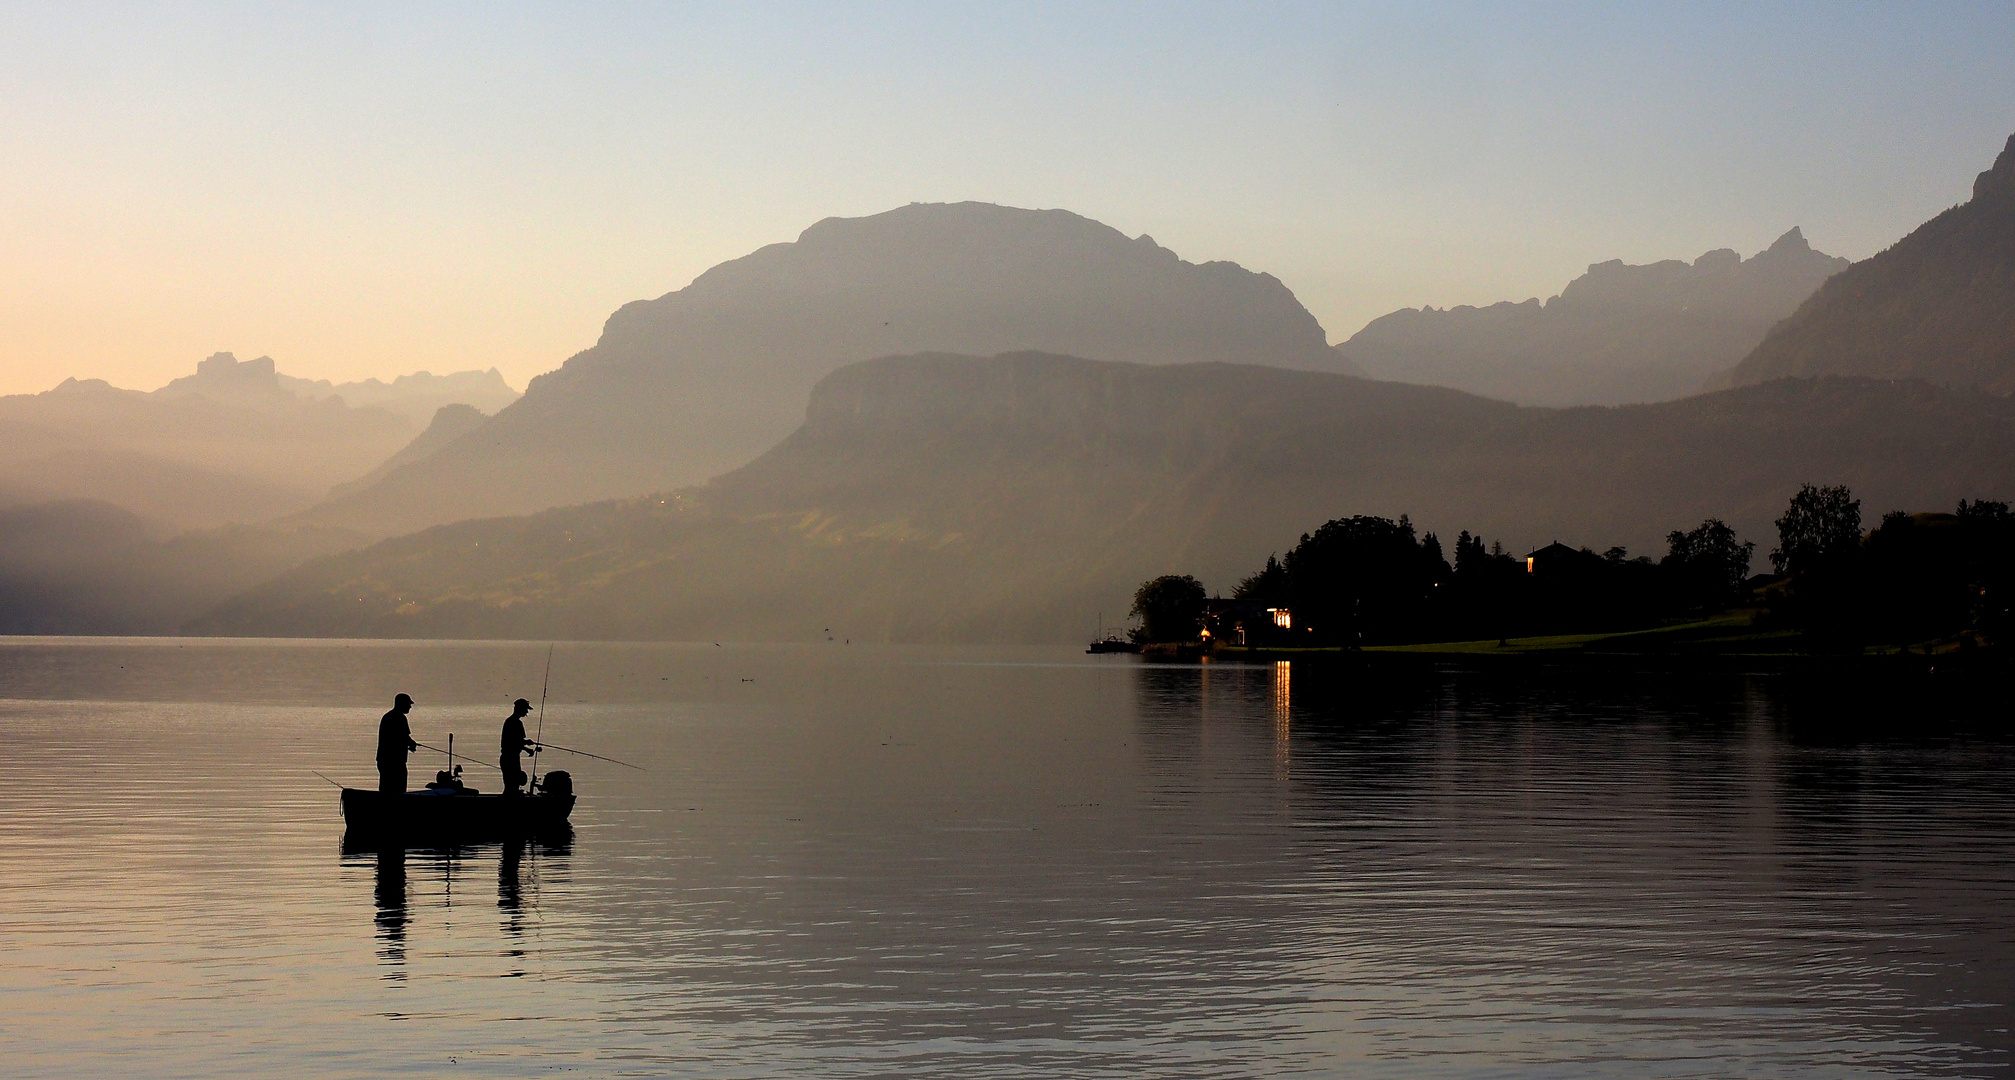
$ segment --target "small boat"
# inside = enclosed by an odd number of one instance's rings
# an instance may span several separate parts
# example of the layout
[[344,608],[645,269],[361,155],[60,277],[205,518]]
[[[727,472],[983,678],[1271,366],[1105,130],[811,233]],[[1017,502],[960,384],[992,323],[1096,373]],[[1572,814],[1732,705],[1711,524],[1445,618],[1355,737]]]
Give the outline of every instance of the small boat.
[[454,773],[442,773],[423,789],[392,795],[376,791],[344,788],[341,793],[342,810],[349,832],[371,835],[427,836],[465,839],[531,836],[565,829],[576,800],[568,772],[555,771],[542,778],[534,791],[526,794],[482,794],[463,785]]
[[1090,642],[1086,650],[1087,654],[1120,653],[1138,653],[1142,651],[1142,647],[1139,643],[1109,634],[1106,637]]

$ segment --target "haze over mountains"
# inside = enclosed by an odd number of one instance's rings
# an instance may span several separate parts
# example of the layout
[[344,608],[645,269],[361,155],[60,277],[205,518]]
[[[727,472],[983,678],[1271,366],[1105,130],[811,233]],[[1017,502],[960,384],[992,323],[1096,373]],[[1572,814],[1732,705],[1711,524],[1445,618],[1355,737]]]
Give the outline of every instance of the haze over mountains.
[[1029,349],[1140,363],[1220,361],[1337,371],[1349,366],[1329,350],[1323,328],[1278,279],[1228,263],[1190,264],[1145,236],[1134,238],[1073,213],[963,203],[915,204],[866,218],[821,220],[792,243],[775,244],[713,268],[676,293],[625,305],[610,318],[597,345],[533,381],[523,398],[478,430],[426,460],[316,510],[311,519],[389,534],[448,521],[649,492],[695,483],[747,462],[792,431],[812,385],[841,364],[887,355],[935,350],[980,354]]
[[[403,418],[379,409],[351,409],[338,400],[304,401],[279,392],[253,399],[241,380],[216,397],[182,384],[151,393],[115,388],[99,380],[70,380],[43,394],[0,397],[0,422],[6,423],[4,449],[0,449],[0,484],[8,488],[8,503],[83,497],[112,502],[173,530],[263,520],[313,504],[333,484],[365,472],[412,438],[413,430]],[[269,360],[265,383],[273,386]]]
[[99,500],[69,499],[0,508],[0,634],[166,634],[178,632],[192,615],[314,557],[355,548],[362,538],[346,531],[323,528],[285,529],[255,526],[229,526],[188,532],[161,540],[159,523]]
[[[1944,214],[1880,257],[1839,273],[1763,343],[1739,372],[1801,334],[1923,344],[1951,385],[1894,378],[1920,362],[1897,352],[1865,378],[1786,378],[1662,403],[1617,407],[1531,408],[1450,389],[1357,378],[1281,283],[1227,264],[1198,265],[1074,215],[958,203],[820,223],[799,239],[712,269],[683,291],[619,310],[601,339],[494,417],[456,406],[352,473],[338,495],[274,528],[203,533],[174,555],[97,504],[73,502],[0,520],[21,534],[22,575],[0,566],[0,625],[12,594],[97,612],[99,577],[152,596],[148,627],[313,554],[356,544],[365,532],[397,538],[298,566],[187,625],[211,633],[499,636],[806,638],[825,631],[887,639],[1052,640],[1082,633],[1092,612],[1122,610],[1131,587],[1152,574],[1193,571],[1220,590],[1331,516],[1406,514],[1445,537],[1466,528],[1522,549],[1555,540],[1655,554],[1665,533],[1718,516],[1767,548],[1773,519],[1801,482],[1852,485],[1869,515],[2015,496],[2015,406],[1992,380],[2015,332],[2003,307],[2013,143],[1967,205]],[[1382,319],[1356,338],[1475,360],[1488,344],[1551,342],[1610,357],[1619,380],[1700,362],[1839,265],[1792,232],[1751,260],[1716,251],[1691,264],[1598,265],[1552,302]],[[337,428],[398,420],[386,411],[287,395],[268,362],[221,357],[153,396],[76,383],[0,405],[86,418],[81,401],[111,412],[76,431],[140,430],[179,409],[233,417],[326,415]],[[794,379],[810,394],[797,430],[707,484],[687,485],[694,463],[756,440]],[[1123,356],[1087,357],[1021,348],[982,357],[939,348],[843,361],[899,336],[981,342],[1033,337]],[[190,420],[145,436],[143,453],[221,436]],[[129,573],[129,567],[221,567],[192,589]],[[51,541],[67,528],[95,531],[97,547]],[[501,511],[573,502],[520,518]],[[1605,355],[1605,341],[1650,343]],[[24,439],[55,437],[20,419]],[[238,453],[252,437],[224,427]],[[1814,365],[1839,350],[1812,345]]]
[[[198,363],[196,372],[151,393],[113,387],[104,381],[71,379],[45,393],[0,397],[0,505],[80,498],[104,500],[140,515],[158,531],[264,521],[301,510],[323,499],[333,485],[355,480],[398,452],[424,428],[431,412],[417,421],[411,418],[438,398],[463,396],[489,402],[511,392],[493,372],[407,377],[382,389],[378,403],[360,407],[317,384],[280,375],[269,357],[243,361],[223,352]],[[349,391],[373,392],[373,384],[348,384]]]
[[390,384],[374,378],[337,384],[324,380],[307,380],[279,374],[276,381],[298,397],[313,400],[339,398],[352,407],[377,407],[404,417],[413,427],[423,429],[430,425],[439,410],[452,406],[470,408],[492,416],[522,395],[507,384],[496,368],[479,371],[470,370],[438,376],[426,371],[397,376]]
[[1976,178],[1972,199],[1933,218],[1891,247],[1831,279],[1729,374],[1737,386],[1786,376],[1853,375],[1883,378],[1923,378],[1946,385],[1979,387],[1999,393],[2015,392],[2015,135],[2011,137],[1991,168]]
[[521,396],[507,384],[496,369],[464,371],[438,376],[426,371],[396,377],[390,384],[375,378],[336,384],[328,380],[311,380],[279,373],[271,356],[241,362],[230,352],[219,352],[198,363],[196,373],[176,379],[153,393],[156,397],[201,396],[218,402],[259,407],[296,400],[323,401],[338,399],[352,408],[377,408],[401,417],[418,430],[426,427],[441,407],[461,404],[491,415]]
[[1795,227],[1747,261],[1728,248],[1707,252],[1690,264],[1675,259],[1636,267],[1616,260],[1595,264],[1543,305],[1536,299],[1477,307],[1403,309],[1375,320],[1336,348],[1373,378],[1452,387],[1528,405],[1618,404],[1667,400],[1692,395],[1749,353],[1772,327],[1850,262],[1813,250]]
[[1554,540],[1659,554],[1663,534],[1717,515],[1758,540],[1801,481],[1850,483],[1870,508],[1950,509],[1959,498],[2015,492],[2015,401],[1976,392],[1852,380],[1784,381],[1658,405],[1560,410],[1524,408],[1448,390],[1265,367],[1226,365],[1143,366],[1024,353],[984,359],[939,354],[861,362],[820,383],[801,429],[755,462],[706,486],[653,497],[450,525],[309,564],[224,606],[194,626],[207,634],[812,639],[827,629],[858,639],[1057,640],[1083,634],[1097,611],[1120,612],[1134,584],[1159,572],[1193,572],[1221,591],[1329,516],[1406,513],[1447,540],[1464,527],[1524,549]]
[[423,432],[369,472],[355,480],[334,486],[330,491],[330,497],[338,497],[368,488],[392,472],[429,457],[483,425],[490,417],[474,406],[465,404],[447,404],[439,407]]
[[[223,606],[195,625],[205,632],[400,635],[807,638],[827,631],[888,639],[1049,640],[1078,632],[1088,611],[1119,609],[1132,585],[1153,573],[1194,572],[1221,590],[1327,517],[1401,513],[1444,535],[1467,528],[1523,548],[1554,540],[1655,553],[1665,532],[1718,516],[1764,544],[1787,498],[1803,482],[1851,485],[1872,514],[2015,495],[2015,403],[2002,394],[1889,380],[1786,379],[1663,403],[1606,408],[1528,408],[1445,389],[1232,363],[1150,367],[1025,352],[983,359],[938,353],[854,363],[820,382],[800,430],[758,460],[699,489],[438,528],[308,564]],[[1577,307],[1638,314],[1706,305],[1719,319],[1781,303],[1839,262],[1811,251],[1795,230],[1753,260],[1715,252],[1691,265],[1595,268],[1540,326],[1573,327]],[[1960,308],[1965,333],[2008,341],[1999,312]],[[1972,280],[1948,267],[1924,267],[1930,281]],[[1964,262],[1965,249],[1931,256]]]
[[[420,435],[412,417],[446,396],[492,403],[516,397],[493,370],[334,386],[279,375],[270,357],[244,361],[222,352],[199,363],[195,372],[151,393],[115,388],[100,380],[70,379],[46,393],[0,397],[0,633],[169,633],[196,613],[309,558],[358,546],[369,538],[343,528],[271,522],[320,501],[333,485],[354,481],[390,459],[423,456],[455,422],[481,416],[470,404],[441,407],[444,420]],[[375,404],[356,408],[346,398],[375,396]]]

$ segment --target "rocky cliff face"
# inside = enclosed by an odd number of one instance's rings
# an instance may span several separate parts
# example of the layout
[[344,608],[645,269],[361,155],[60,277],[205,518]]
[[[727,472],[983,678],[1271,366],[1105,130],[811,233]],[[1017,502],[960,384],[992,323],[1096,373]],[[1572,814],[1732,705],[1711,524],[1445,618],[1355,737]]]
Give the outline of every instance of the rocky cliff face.
[[1338,348],[1372,377],[1452,387],[1526,404],[1565,405],[1664,401],[1700,392],[1704,382],[1737,361],[1830,276],[1846,268],[1849,261],[1814,251],[1795,227],[1765,250],[1745,260],[1728,248],[1707,252],[1691,263],[1675,260],[1631,266],[1617,260],[1596,264],[1547,302],[1501,303],[1484,308],[1405,309],[1377,319]]
[[885,355],[935,350],[982,354],[1029,348],[1139,364],[1226,361],[1334,371],[1347,366],[1327,348],[1324,330],[1277,279],[1227,263],[1190,264],[1145,236],[1134,238],[1075,214],[965,203],[913,205],[868,218],[824,220],[790,243],[772,245],[711,269],[680,291],[624,306],[609,319],[599,344],[531,383],[525,397],[458,444],[318,511],[323,519],[386,531],[665,489],[705,479],[753,459],[796,426],[812,385],[842,364]]
[[1886,250],[1831,279],[1730,372],[1729,381],[1738,385],[1791,376],[1850,375],[1879,378],[1921,378],[1946,385],[1979,387],[1999,393],[2015,392],[2015,135],[1990,169],[1976,178],[1972,200],[1938,215]]
[[161,397],[199,396],[235,404],[260,405],[290,402],[297,396],[282,387],[273,359],[267,355],[241,362],[230,352],[218,352],[199,362],[195,374],[176,379],[153,393]]

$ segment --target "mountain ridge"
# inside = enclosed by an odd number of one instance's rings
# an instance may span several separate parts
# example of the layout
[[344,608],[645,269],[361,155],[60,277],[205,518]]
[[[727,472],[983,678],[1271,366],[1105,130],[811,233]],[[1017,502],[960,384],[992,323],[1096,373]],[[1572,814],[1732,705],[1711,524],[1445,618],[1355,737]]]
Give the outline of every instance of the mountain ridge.
[[1023,353],[984,358],[929,354],[864,361],[832,373],[812,396],[801,428],[758,459],[705,485],[636,498],[446,525],[311,563],[230,601],[190,625],[191,632],[371,636],[580,637],[803,640],[830,626],[857,638],[899,640],[1068,640],[1092,610],[1121,610],[1136,583],[1161,572],[1194,572],[1220,591],[1331,516],[1405,514],[1448,537],[1460,528],[1532,547],[1553,540],[1656,552],[1665,532],[1717,516],[1759,540],[1801,482],[1848,483],[1873,507],[1942,510],[1962,497],[2008,498],[2015,486],[2015,401],[1975,392],[1859,379],[1787,380],[1650,406],[1527,408],[1449,390],[1274,368],[1218,364],[1146,366]]
[[2011,136],[1991,167],[1976,177],[1971,200],[1940,213],[1885,250],[1830,279],[1726,374],[1729,385],[1744,385],[1790,376],[1846,375],[1875,378],[1921,378],[1947,385],[1979,387],[1997,393],[2015,393],[2015,134]]
[[1670,400],[1700,392],[1704,384],[1747,355],[1769,330],[1832,275],[1848,267],[1848,260],[1814,251],[1796,226],[1747,260],[1731,249],[1712,249],[1691,263],[1675,260],[1633,266],[1616,259],[1594,264],[1550,299],[1472,307],[1402,309],[1376,319],[1336,348],[1372,377],[1451,387],[1525,404],[1560,406]]
[[1341,370],[1320,325],[1278,279],[1224,262],[1190,264],[1145,236],[1134,238],[1074,213],[969,203],[915,204],[863,218],[827,218],[805,229],[795,241],[767,246],[707,270],[682,289],[624,305],[610,316],[596,345],[531,381],[524,396],[479,429],[421,463],[390,473],[376,486],[318,507],[311,519],[386,532],[454,520],[641,493],[697,482],[748,462],[791,432],[817,379],[844,364],[890,354],[936,350],[983,354],[1034,348],[1132,362],[1240,361]]

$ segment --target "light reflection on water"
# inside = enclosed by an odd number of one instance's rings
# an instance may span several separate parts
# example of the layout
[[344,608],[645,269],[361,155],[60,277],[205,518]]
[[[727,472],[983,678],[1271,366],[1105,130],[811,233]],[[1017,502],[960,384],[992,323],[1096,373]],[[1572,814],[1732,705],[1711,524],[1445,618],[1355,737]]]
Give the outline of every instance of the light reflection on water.
[[[552,739],[645,764],[643,774],[556,755],[582,793],[573,835],[554,842],[404,850],[345,846],[330,777],[367,784],[376,718],[399,689],[415,694],[418,737],[487,746],[513,697],[536,696],[543,646],[22,641],[0,645],[0,721],[14,765],[0,795],[0,1047],[10,1075],[436,1075],[464,1066],[487,1075],[1472,1076],[2001,1075],[2010,1063],[2015,829],[2006,715],[1911,715],[1923,703],[1813,693],[1776,678],[1557,670],[1352,672],[1305,663],[1171,668],[1045,651],[562,645],[545,724]],[[1875,735],[1849,723],[1886,709]]]

